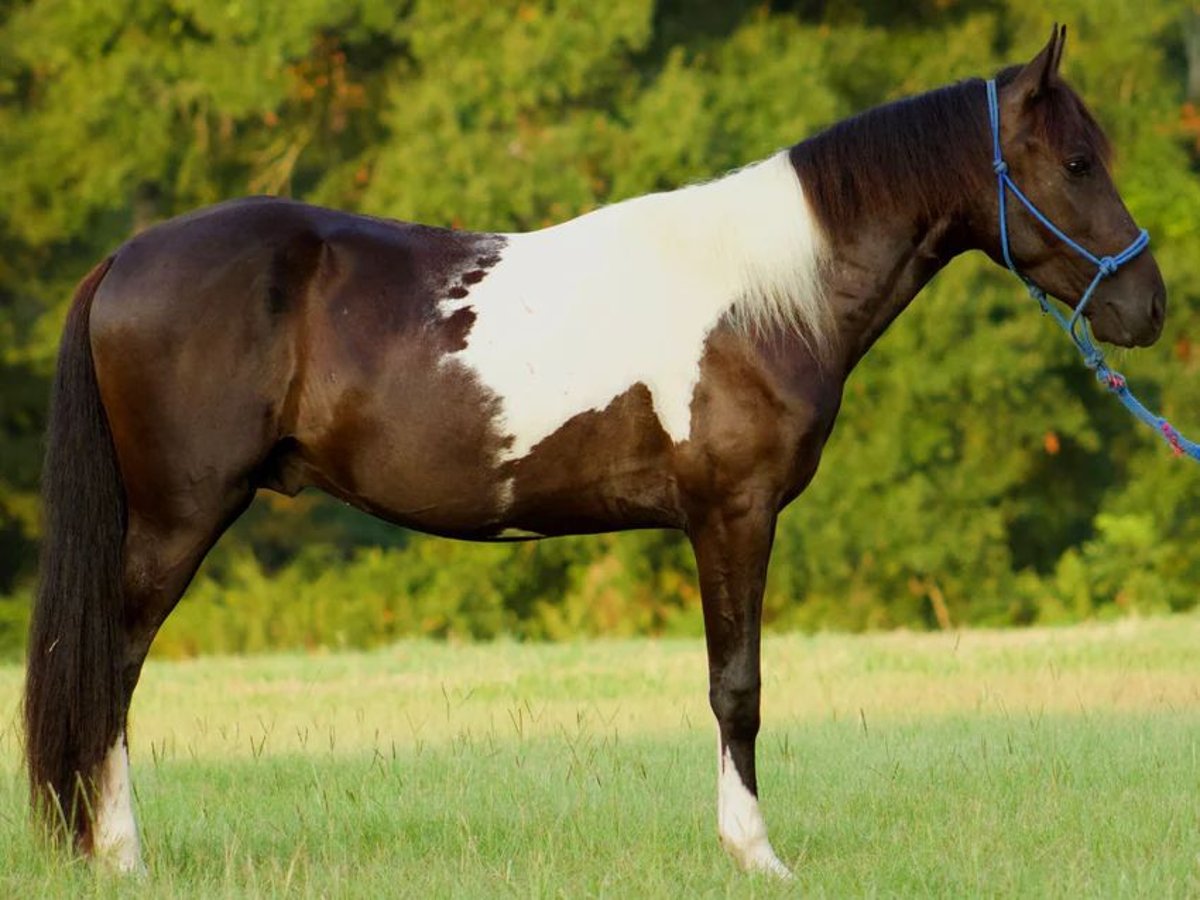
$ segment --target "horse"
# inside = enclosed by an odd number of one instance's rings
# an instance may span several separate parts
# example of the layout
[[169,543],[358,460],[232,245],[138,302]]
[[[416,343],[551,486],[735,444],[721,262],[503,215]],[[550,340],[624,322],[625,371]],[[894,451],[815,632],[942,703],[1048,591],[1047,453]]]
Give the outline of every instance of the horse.
[[[1000,165],[1047,217],[1097,255],[1115,253],[1139,234],[1109,175],[1109,144],[1084,102],[1059,74],[1066,32],[1057,26],[1034,59],[996,73],[996,125],[992,126],[983,79],[970,79],[860,113],[768,158],[712,181],[616,203],[540,231],[517,234],[476,233],[360,216],[272,197],[234,200],[163,222],[131,238],[82,279],[68,313],[54,382],[44,476],[45,540],[30,630],[24,708],[27,765],[34,816],[66,846],[125,872],[143,867],[131,791],[125,720],[147,651],[209,549],[261,488],[290,495],[312,486],[392,523],[434,535],[484,542],[647,528],[680,529],[695,552],[705,625],[710,704],[717,724],[717,830],[720,843],[744,869],[788,877],[759,811],[755,751],[759,729],[762,598],[777,514],[809,484],[836,419],[849,372],[934,274],[963,252],[980,250],[1072,308],[1091,279],[1090,266],[1023,207],[1003,208],[995,180]],[[1098,285],[1085,312],[1096,338],[1122,346],[1149,346],[1163,330],[1166,290],[1154,257],[1144,251]]]

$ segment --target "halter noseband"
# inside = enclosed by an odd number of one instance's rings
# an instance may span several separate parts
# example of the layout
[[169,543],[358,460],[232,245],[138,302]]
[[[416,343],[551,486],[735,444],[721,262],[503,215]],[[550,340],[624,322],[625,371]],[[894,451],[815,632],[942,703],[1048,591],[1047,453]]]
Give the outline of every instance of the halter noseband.
[[[1100,349],[1095,343],[1082,316],[1100,282],[1140,254],[1149,244],[1149,233],[1143,229],[1127,247],[1114,256],[1098,257],[1062,231],[1019,189],[1009,175],[1000,145],[1000,119],[997,87],[994,78],[986,81],[989,119],[992,137],[992,166],[997,178],[999,230],[1004,263],[1026,286],[1030,294],[1070,337],[1082,355],[1086,365],[1095,371],[1098,380],[1118,397],[1135,416],[1156,430],[1171,446],[1177,455],[1186,454],[1200,461],[1200,445],[1184,438],[1166,419],[1154,415],[1141,404],[1129,389],[1123,376],[1108,366]],[[1051,304],[1045,292],[1019,271],[1010,254],[1007,220],[1007,195],[1009,191],[1048,230],[1077,254],[1095,266],[1097,270],[1069,318]]]

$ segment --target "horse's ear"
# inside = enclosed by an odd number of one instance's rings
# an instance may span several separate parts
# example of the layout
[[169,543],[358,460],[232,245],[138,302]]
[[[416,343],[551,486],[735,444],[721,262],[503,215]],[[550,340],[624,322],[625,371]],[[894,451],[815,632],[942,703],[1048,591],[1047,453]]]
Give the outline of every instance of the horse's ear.
[[1057,26],[1058,39],[1055,43],[1056,51],[1054,55],[1050,69],[1050,74],[1054,76],[1058,74],[1065,48],[1067,33],[1067,25]]
[[1014,95],[1028,102],[1038,99],[1048,91],[1052,80],[1057,74],[1061,62],[1066,36],[1066,26],[1054,24],[1048,44],[1016,75],[1012,85]]

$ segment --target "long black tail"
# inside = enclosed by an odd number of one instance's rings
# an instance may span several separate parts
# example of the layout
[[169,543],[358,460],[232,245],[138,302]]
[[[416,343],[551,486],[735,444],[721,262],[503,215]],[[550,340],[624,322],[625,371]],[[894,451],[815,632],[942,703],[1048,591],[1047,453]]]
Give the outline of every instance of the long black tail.
[[90,839],[90,816],[98,767],[122,729],[126,706],[122,681],[123,613],[121,561],[126,519],[124,492],[107,419],[101,402],[90,344],[89,321],[94,293],[111,265],[111,258],[94,268],[77,288],[61,343],[51,402],[47,450],[42,479],[44,530],[39,587],[30,627],[24,707],[28,772],[34,813],[59,837],[71,836],[85,845]]

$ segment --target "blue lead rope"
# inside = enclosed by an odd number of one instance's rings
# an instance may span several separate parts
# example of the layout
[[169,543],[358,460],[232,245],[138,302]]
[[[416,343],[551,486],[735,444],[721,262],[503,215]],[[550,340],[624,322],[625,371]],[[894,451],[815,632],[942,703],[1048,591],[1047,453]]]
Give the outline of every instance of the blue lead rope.
[[[1030,294],[1069,336],[1081,354],[1086,366],[1094,371],[1099,382],[1111,391],[1133,415],[1156,431],[1172,448],[1176,455],[1200,460],[1200,445],[1186,438],[1164,418],[1154,415],[1131,392],[1124,377],[1109,366],[1082,316],[1100,282],[1141,253],[1149,244],[1149,234],[1143,229],[1129,246],[1114,256],[1098,257],[1068,236],[1040,211],[1012,181],[1001,151],[998,95],[995,80],[990,78],[986,83],[989,114],[993,146],[993,169],[997,176],[1000,240],[1005,264],[1026,286]],[[1019,271],[1011,258],[1007,224],[1007,196],[1009,192],[1049,231],[1079,255],[1095,266],[1097,271],[1069,318],[1052,305],[1045,292]]]

